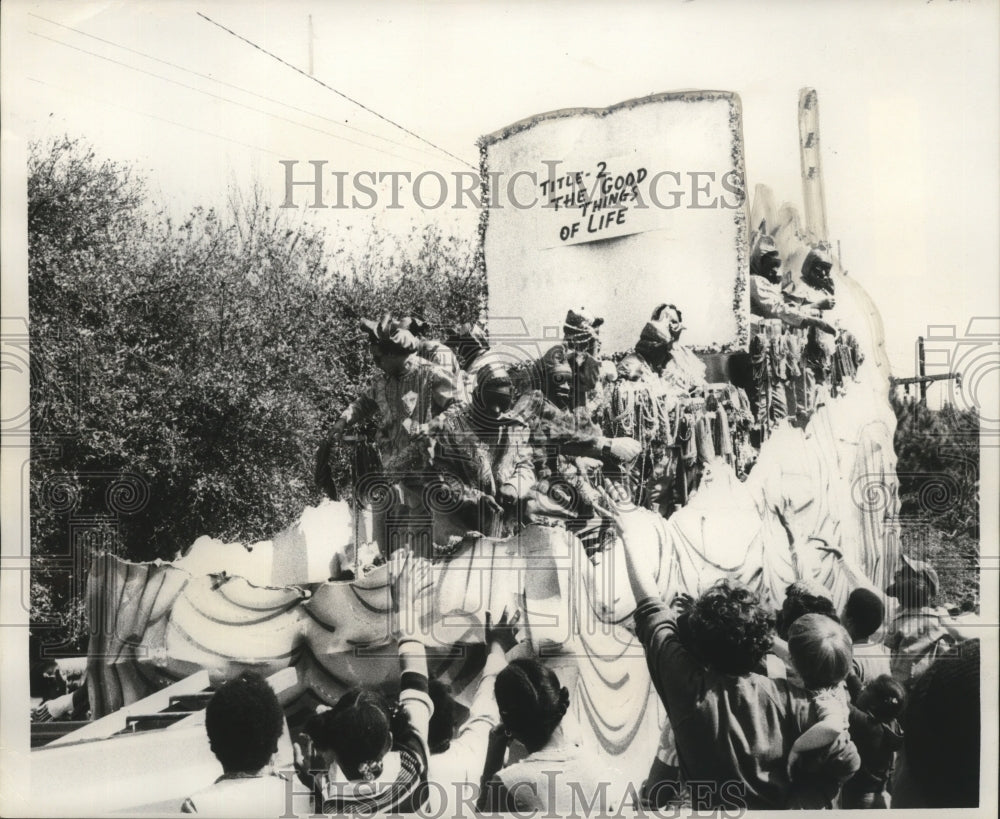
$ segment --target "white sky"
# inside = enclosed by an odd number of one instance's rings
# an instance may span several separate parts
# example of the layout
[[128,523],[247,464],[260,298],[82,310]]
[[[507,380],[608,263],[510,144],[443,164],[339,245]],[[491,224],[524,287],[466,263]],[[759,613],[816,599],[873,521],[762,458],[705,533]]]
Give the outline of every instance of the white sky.
[[[109,157],[136,162],[169,208],[179,214],[196,204],[222,204],[228,184],[259,178],[279,202],[284,174],[278,159],[327,159],[331,170],[461,171],[460,165],[196,16],[199,10],[301,68],[308,68],[308,16],[313,15],[315,76],[478,167],[477,137],[532,114],[565,107],[596,107],[655,92],[695,88],[734,90],[742,96],[748,184],[769,183],[779,199],[801,202],[796,117],[798,90],[807,85],[818,89],[829,227],[850,273],[864,284],[883,314],[890,360],[897,375],[913,374],[915,337],[932,325],[956,325],[960,337],[973,316],[1000,316],[998,216],[998,5],[994,2],[814,2],[518,3],[288,3],[161,2],[4,2],[4,126],[9,135],[80,134]],[[435,213],[463,232],[474,230],[476,213]],[[410,209],[378,216],[390,227],[403,227],[421,213]],[[334,218],[358,221],[358,214],[322,210],[309,217],[334,225]]]

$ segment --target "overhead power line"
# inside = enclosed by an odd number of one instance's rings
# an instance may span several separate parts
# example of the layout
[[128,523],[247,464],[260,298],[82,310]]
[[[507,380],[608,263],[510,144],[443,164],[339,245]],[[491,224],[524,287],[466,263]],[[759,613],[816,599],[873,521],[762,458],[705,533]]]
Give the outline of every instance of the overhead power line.
[[28,77],[29,81],[48,86],[65,93],[86,98],[101,104],[117,108],[174,125],[181,128],[217,138],[229,142],[280,157],[281,154],[262,147],[231,138],[218,133],[198,128],[163,117],[96,97],[78,92],[34,77]]
[[71,49],[178,86],[185,89],[267,116],[284,121],[296,126],[317,132],[329,137],[370,150],[379,152],[400,160],[417,163],[417,160],[399,155],[378,147],[360,142],[272,113],[260,108],[199,88],[162,75],[74,45],[37,32],[29,31],[32,35]]
[[201,12],[196,12],[199,16],[238,39],[296,72],[306,78],[318,84],[371,114],[392,125],[400,130],[456,160],[475,171],[475,167],[466,161],[402,125],[372,109],[364,104],[313,76],[259,45],[214,20]]
[[30,16],[54,26],[73,32],[79,35],[161,64],[196,77],[230,88],[273,104],[328,122],[334,126],[362,134],[389,144],[430,156],[438,156],[437,150],[433,153],[422,146],[413,146],[340,121],[249,89],[192,69],[85,31],[75,27],[66,25],[29,11]]

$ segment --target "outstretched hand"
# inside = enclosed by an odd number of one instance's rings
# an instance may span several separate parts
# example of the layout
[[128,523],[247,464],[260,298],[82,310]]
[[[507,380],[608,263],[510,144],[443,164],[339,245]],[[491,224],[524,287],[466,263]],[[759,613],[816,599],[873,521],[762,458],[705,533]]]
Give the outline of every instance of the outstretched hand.
[[636,601],[659,596],[658,579],[654,571],[655,557],[645,553],[651,545],[655,547],[655,533],[650,528],[645,517],[639,514],[639,508],[632,501],[625,490],[605,480],[602,494],[608,515],[612,520],[622,545],[629,582]]
[[517,624],[521,615],[520,610],[514,612],[513,616],[508,617],[508,609],[505,607],[498,622],[493,623],[491,614],[488,610],[485,614],[485,641],[487,645],[498,645],[506,653],[518,644],[517,635],[518,631]]
[[316,749],[309,735],[301,732],[293,744],[293,759],[295,770],[301,782],[309,787],[313,786],[315,775],[327,769],[325,761]]
[[626,491],[621,487],[605,479],[603,485],[603,489],[598,493],[602,502],[599,506],[595,504],[596,509],[613,520],[618,535],[624,540],[627,532],[632,526],[634,519],[633,513],[638,509]]
[[411,551],[397,551],[392,557],[400,563],[394,582],[390,584],[400,637],[422,640],[426,636],[423,625],[433,586],[433,576],[429,560],[417,558]]

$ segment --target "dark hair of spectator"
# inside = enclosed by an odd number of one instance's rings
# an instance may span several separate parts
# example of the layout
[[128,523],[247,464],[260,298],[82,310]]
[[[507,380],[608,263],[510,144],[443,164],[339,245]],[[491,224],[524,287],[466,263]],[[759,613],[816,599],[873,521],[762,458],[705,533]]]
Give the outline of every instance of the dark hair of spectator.
[[907,765],[924,798],[924,808],[978,807],[979,798],[980,742],[981,736],[980,713],[980,653],[978,640],[967,640],[957,655],[938,658],[912,685],[903,718],[904,746]]
[[870,589],[860,587],[853,590],[848,598],[843,611],[844,623],[853,639],[866,639],[876,632],[883,624],[884,614],[884,605],[882,599]]
[[402,732],[409,725],[405,711],[392,706],[380,693],[362,688],[356,688],[345,693],[331,709],[311,718],[306,729],[318,750],[332,752],[341,770],[349,780],[375,779],[382,774],[382,758],[391,748],[393,732]]
[[837,623],[841,622],[831,599],[825,596],[810,593],[799,589],[798,584],[792,584],[788,589],[776,622],[776,630],[779,637],[787,641],[791,625],[800,617],[807,614],[820,614],[830,618]]
[[754,669],[763,658],[772,642],[773,616],[751,589],[725,580],[721,580],[699,596],[692,606],[688,622],[692,645],[700,657],[716,670],[726,674],[743,675]]
[[227,773],[255,773],[263,768],[275,752],[284,727],[284,715],[274,691],[266,681],[254,672],[243,672],[240,676],[223,684],[215,693],[207,705],[205,716],[205,724],[211,748]]
[[499,673],[495,685],[495,694],[503,726],[531,752],[539,750],[545,746],[562,720],[569,706],[569,691],[561,685],[555,673],[534,659],[518,659],[513,661]]
[[810,613],[797,618],[789,627],[788,648],[792,662],[806,687],[813,689],[829,688],[843,681],[851,670],[853,655],[852,645],[850,637],[842,626],[824,614]]
[[906,702],[906,692],[904,687],[890,675],[880,675],[866,685],[862,694],[864,703],[870,713],[881,722],[888,722],[899,717],[903,713]]

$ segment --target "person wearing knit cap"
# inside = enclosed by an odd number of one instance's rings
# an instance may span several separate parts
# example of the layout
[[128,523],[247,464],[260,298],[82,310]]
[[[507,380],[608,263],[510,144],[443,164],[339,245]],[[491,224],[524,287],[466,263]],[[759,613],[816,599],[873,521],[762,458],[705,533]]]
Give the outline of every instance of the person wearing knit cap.
[[513,385],[506,365],[500,360],[483,361],[477,372],[471,402],[467,405],[456,405],[433,420],[426,430],[426,468],[432,479],[424,494],[434,519],[434,543],[443,545],[451,538],[477,534],[493,537],[504,537],[513,533],[520,524],[524,505],[536,481],[526,423],[510,414],[513,403]]
[[574,374],[574,403],[588,403],[592,412],[605,403],[604,385],[614,381],[617,376],[616,369],[612,362],[598,359],[600,348],[599,331],[604,322],[603,318],[594,316],[584,307],[568,310],[563,326],[566,355]]
[[[375,444],[381,459],[385,481],[393,485],[411,473],[413,466],[408,460],[412,452],[409,445],[433,418],[459,400],[454,380],[448,372],[417,355],[418,340],[386,315],[381,321],[362,320],[361,326],[368,338],[371,354],[377,370],[369,385],[340,415],[318,453],[316,474],[317,482],[329,492],[331,471],[329,462],[331,451],[340,444],[345,431],[373,418],[377,419]],[[400,487],[406,507],[419,508],[420,487]],[[384,549],[382,524],[376,520],[376,538]]]

